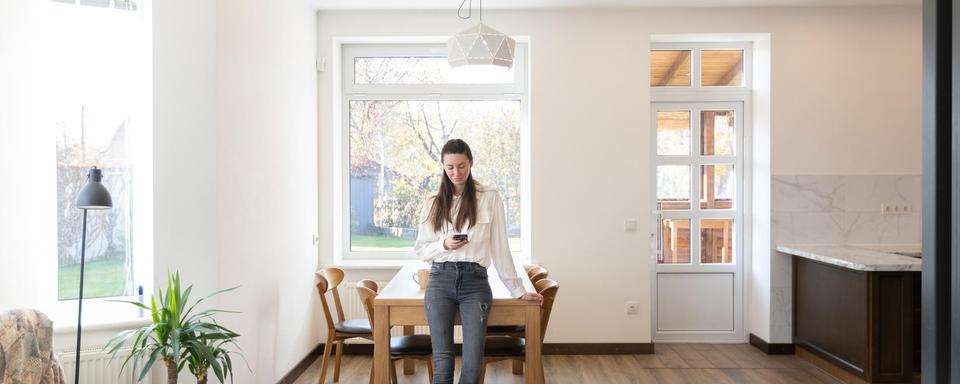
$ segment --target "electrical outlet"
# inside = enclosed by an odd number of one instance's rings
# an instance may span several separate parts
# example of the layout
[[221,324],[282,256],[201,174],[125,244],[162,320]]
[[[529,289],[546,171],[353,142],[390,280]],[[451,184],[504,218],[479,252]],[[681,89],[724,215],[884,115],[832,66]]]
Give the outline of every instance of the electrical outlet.
[[636,232],[638,227],[638,221],[635,219],[625,219],[624,224],[624,231],[627,232]]
[[912,211],[912,207],[908,204],[899,204],[885,203],[881,205],[881,215],[900,215],[909,213]]
[[640,306],[639,302],[627,302],[626,305],[626,314],[631,315],[635,315],[639,314],[639,306]]

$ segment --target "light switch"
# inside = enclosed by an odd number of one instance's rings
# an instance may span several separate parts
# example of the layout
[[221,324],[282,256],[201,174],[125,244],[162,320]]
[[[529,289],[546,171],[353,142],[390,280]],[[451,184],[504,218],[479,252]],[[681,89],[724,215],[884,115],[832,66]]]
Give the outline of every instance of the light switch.
[[626,219],[624,222],[624,231],[627,232],[636,232],[638,227],[638,221],[635,219]]

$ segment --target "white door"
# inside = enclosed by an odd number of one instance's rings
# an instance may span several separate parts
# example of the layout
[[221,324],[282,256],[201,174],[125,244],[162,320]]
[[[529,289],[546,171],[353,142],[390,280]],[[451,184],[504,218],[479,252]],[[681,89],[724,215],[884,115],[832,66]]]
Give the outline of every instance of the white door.
[[653,143],[654,210],[652,217],[654,227],[653,336],[654,342],[675,341],[744,341],[742,299],[743,245],[743,176],[743,102],[698,102],[694,103],[652,103]]

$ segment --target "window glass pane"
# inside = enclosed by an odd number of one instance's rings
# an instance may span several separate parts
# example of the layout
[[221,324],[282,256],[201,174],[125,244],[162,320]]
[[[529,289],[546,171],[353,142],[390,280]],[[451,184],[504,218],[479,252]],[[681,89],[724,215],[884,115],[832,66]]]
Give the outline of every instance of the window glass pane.
[[657,155],[677,155],[686,156],[690,155],[691,138],[690,119],[691,111],[657,111]]
[[661,165],[657,167],[657,199],[661,209],[669,210],[674,209],[690,209],[691,168],[687,165]]
[[726,111],[701,111],[702,155],[730,156],[734,155],[735,139],[734,111],[730,110]]
[[135,171],[133,160],[137,150],[133,139],[150,127],[143,119],[136,119],[146,101],[151,74],[142,67],[148,59],[144,44],[144,16],[130,1],[116,2],[114,9],[99,9],[73,4],[52,3],[45,16],[44,22],[55,28],[42,28],[40,50],[51,59],[69,57],[71,65],[59,65],[55,71],[44,71],[45,88],[49,86],[41,124],[55,134],[49,144],[56,152],[58,276],[58,300],[69,300],[78,298],[79,285],[83,213],[76,205],[78,193],[86,182],[87,169],[95,165],[103,170],[103,183],[112,196],[113,209],[88,211],[84,276],[84,298],[127,296],[134,294],[133,200],[136,195],[133,186]]
[[743,86],[743,50],[738,49],[734,50],[701,50],[701,82],[702,86]]
[[735,179],[734,168],[733,164],[701,165],[701,188],[700,209],[729,209],[733,208],[734,193],[736,188]]
[[441,174],[439,151],[447,140],[457,138],[465,140],[470,146],[475,160],[471,175],[480,183],[497,188],[504,200],[508,235],[512,252],[521,251],[520,232],[521,197],[520,182],[520,100],[483,101],[365,100],[349,102],[350,156],[350,198],[351,234],[350,247],[352,251],[408,251],[413,249],[423,202],[426,196],[438,189]]
[[690,50],[652,50],[650,53],[650,86],[654,87],[663,86],[691,86]]
[[704,264],[727,264],[734,263],[733,247],[734,219],[701,219],[701,240],[700,244],[701,254],[700,262]]
[[474,65],[451,68],[446,57],[355,57],[354,62],[354,84],[503,84],[514,83],[514,68],[507,69],[499,66],[487,65]]
[[658,264],[689,264],[691,259],[690,256],[690,219],[664,219],[660,221],[660,248],[662,253],[657,260]]

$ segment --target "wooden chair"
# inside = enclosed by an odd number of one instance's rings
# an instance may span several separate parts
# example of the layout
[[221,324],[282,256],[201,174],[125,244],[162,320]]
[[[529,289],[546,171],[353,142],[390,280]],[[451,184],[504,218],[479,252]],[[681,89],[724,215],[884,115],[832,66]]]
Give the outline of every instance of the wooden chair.
[[[327,326],[327,338],[322,359],[319,383],[324,384],[330,357],[335,342],[337,349],[333,378],[333,382],[338,382],[345,340],[353,338],[373,339],[372,328],[366,319],[358,319],[346,320],[338,291],[338,287],[344,279],[344,271],[338,268],[330,267],[316,272],[317,288],[321,301],[323,311]],[[331,291],[338,320],[335,322],[326,298],[326,293]]]
[[[487,335],[512,336],[522,337],[525,330],[524,325],[496,325],[487,327]],[[533,284],[548,277],[548,271],[540,265],[526,265],[524,267],[528,276]]]
[[548,277],[548,272],[545,268],[538,266],[532,268],[527,272],[530,279],[533,284],[539,281]]
[[[396,361],[405,359],[422,360],[426,362],[428,369],[429,380],[431,384],[433,383],[432,343],[429,335],[407,335],[403,336],[390,337],[390,354],[391,362],[389,366],[391,380],[394,384],[398,383],[395,365]],[[357,283],[357,290],[368,316],[371,326],[374,322],[374,307],[373,302],[379,291],[379,287],[377,283],[370,280],[363,280]],[[371,365],[370,383],[373,383],[373,365]]]
[[[513,360],[513,374],[519,374],[523,373],[523,364],[525,356],[525,340],[523,337],[511,336],[498,336],[487,336],[485,343],[485,352],[484,363],[481,373],[480,383],[484,382],[485,373],[487,364],[504,360]],[[541,309],[541,347],[557,292],[559,288],[559,284],[555,280],[543,279],[534,284],[536,289],[543,297]]]

